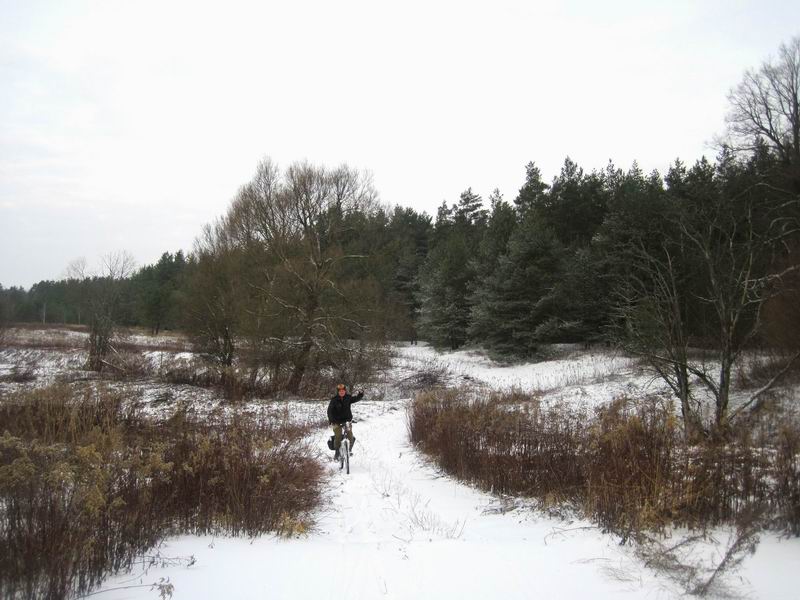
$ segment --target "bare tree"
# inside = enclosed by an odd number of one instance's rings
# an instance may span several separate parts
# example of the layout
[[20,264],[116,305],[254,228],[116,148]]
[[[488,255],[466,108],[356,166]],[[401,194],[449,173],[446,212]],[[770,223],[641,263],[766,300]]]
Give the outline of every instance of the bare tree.
[[753,150],[758,139],[766,139],[784,163],[800,167],[800,36],[795,36],[789,43],[780,45],[777,59],[765,61],[757,71],[750,70],[746,72],[741,83],[730,91],[728,98],[731,107],[726,119],[733,148]]
[[[714,310],[716,327],[715,338],[717,372],[715,377],[705,369],[693,369],[715,400],[715,428],[725,427],[730,417],[729,412],[732,369],[744,349],[748,347],[761,329],[761,310],[766,300],[780,292],[782,279],[798,269],[800,265],[792,265],[779,272],[772,272],[771,267],[776,249],[781,247],[784,241],[796,237],[798,231],[797,222],[785,216],[793,212],[789,208],[797,205],[797,198],[765,208],[760,191],[761,185],[757,185],[732,198],[721,197],[699,215],[693,215],[681,221],[681,229],[684,239],[694,246],[707,283],[706,293],[698,299]],[[760,395],[769,388],[763,388],[756,393]],[[744,406],[751,404],[756,398],[752,397]],[[741,408],[733,414],[740,414]]]
[[[800,270],[800,265],[790,264],[778,270],[773,268],[775,252],[785,240],[795,238],[800,231],[793,216],[798,200],[788,194],[786,201],[765,206],[762,184],[756,184],[733,196],[721,195],[708,197],[675,217],[676,233],[674,239],[666,239],[658,253],[642,246],[635,251],[620,306],[626,327],[627,346],[642,355],[680,399],[687,433],[697,431],[700,424],[697,405],[693,404],[689,376],[695,376],[714,401],[712,433],[721,431],[772,387],[800,355],[796,352],[775,376],[733,411],[729,411],[733,366],[761,329],[761,310],[765,302],[781,292],[786,277]],[[690,314],[701,312],[707,308],[711,325],[705,333],[710,350],[693,359],[689,351]],[[679,283],[689,277],[688,269],[696,272],[697,283],[691,287]]]
[[100,372],[107,363],[106,357],[111,349],[116,326],[116,317],[122,293],[122,282],[132,275],[135,263],[131,254],[125,251],[117,251],[101,257],[100,265],[96,271],[90,273],[85,259],[77,259],[71,262],[67,270],[68,277],[80,281],[87,313],[89,332],[87,368]]
[[644,358],[657,375],[670,387],[680,404],[685,434],[691,438],[696,437],[702,428],[696,405],[693,401],[691,388],[690,335],[687,314],[688,309],[686,275],[683,268],[686,264],[679,255],[682,249],[680,245],[675,246],[665,238],[658,249],[647,249],[643,243],[633,244],[629,251],[630,265],[624,282],[617,291],[618,321],[626,326],[620,338],[628,351]]
[[331,170],[304,162],[291,165],[283,174],[271,160],[265,159],[259,164],[252,180],[241,189],[225,219],[227,235],[240,247],[249,249],[262,257],[262,277],[251,284],[260,292],[264,304],[259,310],[259,319],[272,324],[267,341],[282,348],[292,365],[292,372],[286,387],[297,392],[304,377],[312,353],[329,356],[346,348],[342,335],[357,335],[364,327],[350,306],[354,293],[344,288],[338,275],[345,263],[365,257],[358,255],[348,255],[342,251],[342,241],[358,233],[349,229],[347,218],[352,212],[369,210],[377,198],[370,176],[345,166]]

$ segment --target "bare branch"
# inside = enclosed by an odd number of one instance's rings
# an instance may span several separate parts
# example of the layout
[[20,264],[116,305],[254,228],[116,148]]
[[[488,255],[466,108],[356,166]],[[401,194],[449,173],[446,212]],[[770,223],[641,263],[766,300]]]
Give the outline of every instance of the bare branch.
[[788,372],[794,363],[800,356],[800,350],[791,357],[780,371],[776,374],[765,384],[750,396],[748,400],[731,413],[728,420],[732,421],[738,417],[747,408],[755,402],[765,393],[774,387],[777,382]]

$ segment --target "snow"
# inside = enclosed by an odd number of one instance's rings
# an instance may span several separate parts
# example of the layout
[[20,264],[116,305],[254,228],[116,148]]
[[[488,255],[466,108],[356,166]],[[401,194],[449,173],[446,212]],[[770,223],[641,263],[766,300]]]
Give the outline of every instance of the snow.
[[[316,530],[306,537],[287,540],[266,536],[254,540],[186,536],[169,540],[160,552],[170,556],[196,556],[196,565],[152,569],[142,580],[147,583],[167,576],[175,587],[174,598],[333,598],[341,595],[354,599],[383,598],[585,598],[602,590],[611,596],[620,593],[633,597],[667,598],[660,582],[645,572],[610,536],[605,536],[587,522],[568,523],[541,517],[526,508],[499,513],[497,499],[441,475],[409,446],[403,407],[383,411],[365,401],[354,406],[355,414],[374,414],[355,423],[356,444],[349,477],[330,461],[327,504],[321,509]],[[103,598],[124,599],[153,597],[151,590],[112,590],[131,575],[107,581]],[[320,447],[328,433],[325,428],[315,434]],[[610,576],[611,571],[628,574],[623,580]]]
[[[165,579],[174,585],[174,599],[380,598],[464,599],[475,598],[594,598],[675,598],[685,595],[681,584],[647,567],[631,546],[620,546],[618,538],[600,532],[591,522],[550,516],[518,499],[494,497],[444,475],[409,444],[405,413],[410,394],[397,383],[421,369],[441,368],[452,383],[499,389],[518,388],[542,395],[543,399],[596,406],[624,394],[668,394],[661,383],[640,369],[635,360],[604,349],[556,348],[552,359],[532,364],[500,365],[476,351],[439,353],[425,344],[395,347],[394,367],[382,386],[367,390],[368,398],[354,406],[356,443],[349,476],[341,473],[324,444],[330,432],[323,426],[326,400],[277,402],[254,400],[240,408],[229,407],[215,391],[151,381],[129,383],[143,408],[156,417],[166,417],[181,403],[201,415],[236,410],[313,424],[312,441],[327,466],[327,497],[317,514],[312,532],[289,540],[266,535],[255,539],[203,536],[169,537],[158,551],[165,557],[195,557],[193,566],[181,559],[112,577],[101,587],[99,599],[157,599],[159,593],[148,585]],[[741,597],[783,600],[796,599],[796,571],[800,561],[800,539],[785,539],[763,532],[755,555],[748,557],[739,571],[724,580]],[[25,385],[43,385],[80,367],[86,355],[74,348],[13,348],[0,352],[0,377],[19,364],[34,364],[37,380]],[[717,542],[698,547],[704,561],[720,560],[729,531],[714,532]],[[192,360],[192,356],[151,345],[149,360]],[[0,396],[21,384],[0,383]]]
[[[333,598],[342,596],[353,599],[392,598],[446,599],[483,598],[595,598],[675,598],[682,595],[681,587],[645,567],[629,546],[622,547],[615,537],[603,534],[588,521],[566,521],[549,517],[512,499],[509,504],[441,474],[410,446],[406,426],[405,400],[398,403],[364,401],[354,405],[356,443],[349,477],[329,460],[329,453],[319,453],[328,466],[327,499],[317,516],[316,529],[308,535],[290,540],[268,536],[252,539],[184,536],[168,540],[160,551],[166,556],[195,556],[196,565],[153,568],[139,579],[146,584],[166,577],[175,586],[174,599],[195,599],[228,597],[240,599]],[[738,585],[739,591],[751,598],[787,599],[796,597],[792,584],[800,557],[800,540],[766,536],[755,556],[749,559]],[[115,590],[123,581],[130,581],[130,573],[107,581],[101,597],[117,600],[155,597],[151,589]],[[321,449],[330,432],[325,427],[314,432],[314,441]]]
[[639,396],[643,393],[664,395],[669,393],[665,385],[642,370],[635,360],[610,349],[579,350],[573,346],[554,348],[555,358],[534,363],[506,365],[493,361],[477,350],[463,350],[441,353],[425,344],[410,346],[397,346],[395,351],[399,368],[410,371],[418,369],[444,368],[451,373],[455,384],[480,384],[496,390],[517,389],[541,395],[546,400],[592,405],[605,403],[623,395]]

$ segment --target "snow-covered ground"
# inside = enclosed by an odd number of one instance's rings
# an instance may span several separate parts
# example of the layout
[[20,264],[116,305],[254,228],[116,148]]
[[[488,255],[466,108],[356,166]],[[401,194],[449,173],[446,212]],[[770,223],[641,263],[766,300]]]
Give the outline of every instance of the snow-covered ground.
[[[311,533],[289,540],[266,535],[256,539],[185,536],[168,539],[158,551],[167,558],[195,557],[191,567],[182,559],[109,579],[97,597],[119,600],[159,598],[147,584],[169,579],[175,599],[258,598],[434,598],[438,599],[503,598],[678,598],[686,592],[681,583],[648,568],[631,546],[620,546],[617,537],[604,534],[589,522],[560,520],[514,499],[499,499],[444,476],[409,444],[405,413],[410,394],[401,383],[419,371],[441,369],[452,383],[499,389],[519,388],[541,394],[542,398],[597,405],[623,394],[665,394],[662,384],[641,370],[634,360],[605,349],[558,348],[551,361],[511,366],[498,365],[474,350],[439,354],[427,345],[395,347],[394,366],[381,386],[366,391],[381,402],[367,399],[354,406],[356,443],[350,476],[340,473],[326,449],[327,428],[315,427],[312,438],[328,468],[327,494]],[[800,541],[763,533],[756,554],[747,558],[738,573],[723,580],[740,597],[783,600],[797,598],[795,570],[800,563]],[[166,416],[178,402],[203,415],[229,409],[213,390],[143,381],[125,384],[151,414]],[[19,364],[35,364],[36,381],[25,384],[0,383],[0,394],[23,385],[42,385],[81,367],[84,357],[78,349],[15,348],[0,353],[0,377]],[[242,410],[313,424],[325,422],[325,399],[313,402],[252,400]],[[726,530],[713,532],[718,542],[694,545],[692,560],[718,563],[725,550]],[[177,355],[155,348],[146,355],[154,362]]]
[[[193,566],[154,567],[134,580],[127,574],[105,582],[103,597],[117,600],[154,597],[155,592],[146,588],[120,589],[132,583],[153,583],[164,577],[174,586],[174,598],[395,598],[577,598],[678,598],[686,593],[683,585],[645,566],[631,546],[620,546],[618,538],[604,534],[587,521],[566,521],[545,515],[519,501],[498,499],[443,475],[410,446],[406,424],[407,398],[385,402],[363,401],[355,406],[357,443],[349,477],[329,461],[328,493],[314,532],[294,539],[279,539],[272,536],[248,539],[185,536],[168,540],[159,552],[168,557],[195,557]],[[544,363],[502,367],[473,352],[439,353],[423,345],[397,347],[395,368],[386,385],[418,370],[445,367],[458,383],[476,382],[497,388],[517,387],[597,404],[623,393],[659,389],[631,360],[608,352],[580,352]],[[800,540],[764,535],[755,555],[749,558],[733,582],[741,598],[788,599],[797,597],[792,583],[796,566],[800,561]],[[726,530],[715,532],[720,543],[694,546],[695,561],[719,561],[725,548]],[[323,402],[290,404],[306,420],[326,408]],[[322,449],[329,432],[323,428],[313,434],[315,444]],[[328,453],[320,451],[321,460],[328,460]]]
[[545,400],[595,405],[604,403],[626,394],[633,396],[663,394],[669,393],[664,383],[644,371],[635,360],[611,349],[604,348],[584,350],[571,346],[556,347],[553,351],[555,358],[539,362],[505,365],[493,361],[477,350],[462,350],[450,352],[439,352],[424,343],[416,346],[402,345],[395,348],[397,370],[409,372],[445,368],[452,376],[452,383],[459,385],[476,384],[499,390],[517,389],[538,394]]
[[[644,566],[629,546],[622,547],[616,538],[603,534],[589,522],[554,520],[520,504],[508,503],[447,478],[423,460],[408,443],[404,403],[363,402],[354,406],[356,443],[349,477],[328,461],[328,493],[313,533],[295,539],[279,539],[272,536],[248,539],[185,536],[171,539],[159,550],[166,557],[195,557],[192,567],[177,565],[107,580],[101,597],[115,600],[152,598],[158,595],[147,588],[114,589],[166,578],[174,585],[174,599],[232,598],[243,599],[333,598],[462,599],[478,598],[531,599],[678,598],[683,588]],[[735,581],[742,597],[787,600],[797,598],[794,580],[800,559],[800,540],[782,540],[767,535]],[[321,448],[328,432],[322,428],[314,436]],[[708,553],[719,552],[709,545]]]

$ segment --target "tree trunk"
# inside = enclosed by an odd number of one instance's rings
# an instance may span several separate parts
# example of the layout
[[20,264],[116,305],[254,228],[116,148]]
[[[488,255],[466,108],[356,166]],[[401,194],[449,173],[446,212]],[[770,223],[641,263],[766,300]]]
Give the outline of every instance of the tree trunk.
[[298,392],[306,370],[308,360],[313,344],[309,336],[305,336],[299,354],[294,361],[294,368],[287,386],[288,390],[293,393],[297,393]]
[[730,383],[732,364],[730,353],[726,351],[721,358],[718,395],[716,401],[716,408],[715,421],[716,429],[719,431],[724,427],[727,420],[727,415],[730,391]]
[[697,438],[702,431],[702,428],[698,416],[692,409],[690,402],[690,391],[689,374],[685,364],[674,364],[674,371],[678,384],[678,394],[681,407],[681,411],[684,427],[684,433],[687,439],[692,440]]

